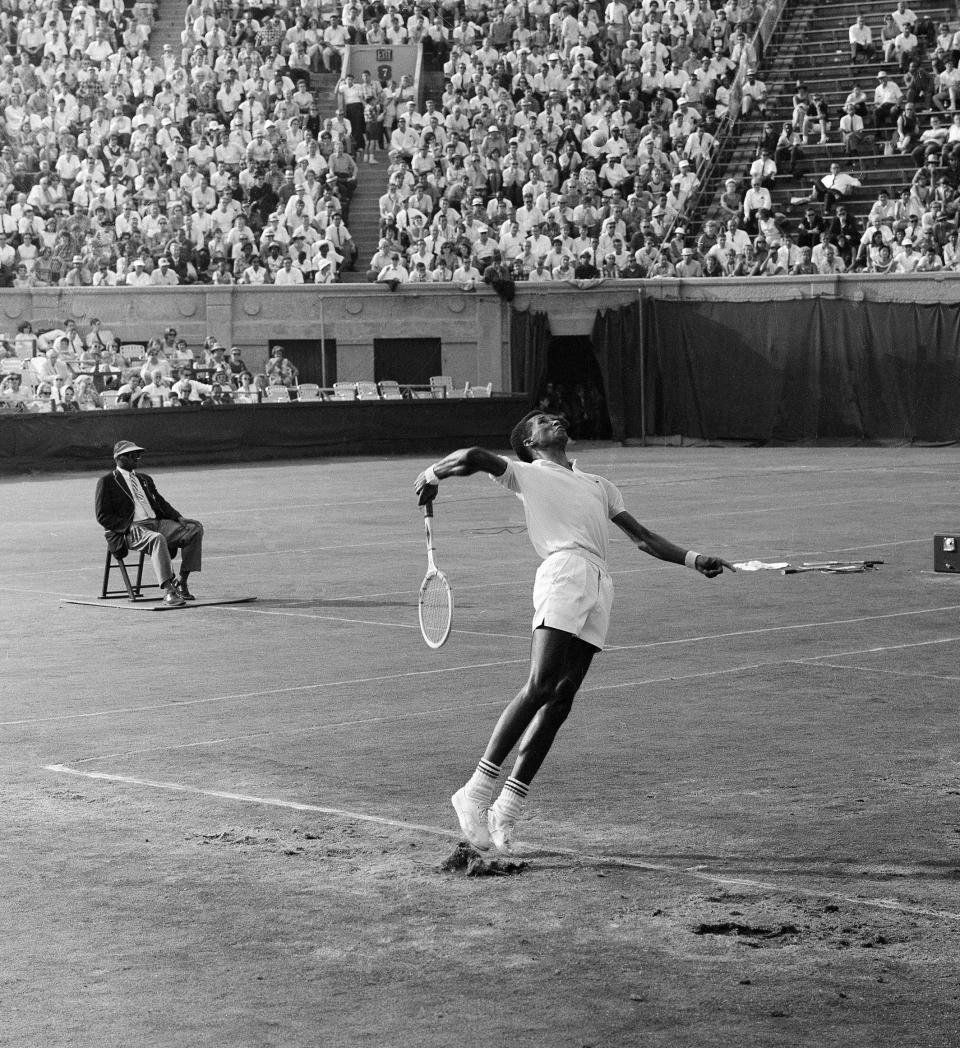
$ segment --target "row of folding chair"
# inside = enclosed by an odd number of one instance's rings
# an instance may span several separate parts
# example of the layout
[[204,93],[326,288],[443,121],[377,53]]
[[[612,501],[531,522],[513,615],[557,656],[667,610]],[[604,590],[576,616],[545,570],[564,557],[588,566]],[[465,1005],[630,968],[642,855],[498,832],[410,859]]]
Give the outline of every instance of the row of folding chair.
[[[322,400],[359,401],[402,400],[406,397],[398,382],[386,380],[378,383],[370,381],[348,382],[335,382],[332,387],[325,388],[313,383],[301,383],[298,387],[272,386],[266,388],[262,395],[261,403],[308,403]],[[439,393],[426,387],[411,387],[414,399],[435,399],[439,397],[488,397],[492,395],[492,383],[482,386],[471,386],[468,382],[463,390],[443,387],[443,392]],[[105,409],[118,408],[118,395],[116,391],[104,391],[101,395]],[[155,402],[154,406],[163,406],[161,402]]]

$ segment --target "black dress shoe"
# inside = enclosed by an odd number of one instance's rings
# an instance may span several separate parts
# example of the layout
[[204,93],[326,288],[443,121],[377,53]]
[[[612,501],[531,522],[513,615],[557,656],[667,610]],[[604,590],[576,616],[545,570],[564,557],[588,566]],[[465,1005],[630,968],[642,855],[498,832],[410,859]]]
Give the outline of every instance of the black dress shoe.
[[177,587],[182,599],[191,601],[196,599],[194,595],[189,591],[188,586],[185,580],[179,579],[177,582]]

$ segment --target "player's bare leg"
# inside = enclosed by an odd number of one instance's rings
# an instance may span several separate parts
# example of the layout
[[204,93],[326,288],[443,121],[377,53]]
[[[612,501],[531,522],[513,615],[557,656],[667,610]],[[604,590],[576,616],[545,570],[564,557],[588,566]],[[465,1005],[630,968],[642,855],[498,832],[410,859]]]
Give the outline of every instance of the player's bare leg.
[[[451,799],[464,835],[477,849],[486,850],[491,842],[487,812],[493,799],[502,764],[519,741],[520,748],[513,774],[507,781],[502,794],[504,811],[498,824],[502,828],[504,819],[509,818],[512,827],[530,783],[548,753],[557,732],[569,713],[575,695],[590,665],[595,649],[569,633],[546,627],[534,631],[531,646],[531,660],[528,681],[500,716],[484,755],[471,778]],[[507,851],[501,833],[499,847]]]
[[573,635],[543,626],[535,631],[532,640],[530,674],[524,687],[501,715],[483,758],[490,767],[498,767],[519,741],[518,756],[511,774],[489,812],[488,829],[491,841],[500,851],[511,852],[513,826],[520,815],[531,782],[541,766],[560,728],[570,712],[575,697],[587,673],[596,649]]
[[573,635],[550,627],[541,627],[533,632],[529,678],[523,688],[501,714],[484,754],[484,759],[500,766],[519,741],[520,749],[512,776],[529,785],[545,758],[560,727],[570,712],[573,700],[587,673],[596,649]]

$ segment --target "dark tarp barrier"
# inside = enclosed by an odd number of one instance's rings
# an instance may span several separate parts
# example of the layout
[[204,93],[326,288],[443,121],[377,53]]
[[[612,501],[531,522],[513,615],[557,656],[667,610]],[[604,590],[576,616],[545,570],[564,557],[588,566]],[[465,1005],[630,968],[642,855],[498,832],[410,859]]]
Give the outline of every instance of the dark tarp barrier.
[[643,389],[641,374],[641,336],[639,303],[632,303],[621,308],[598,311],[591,336],[592,346],[604,380],[607,405],[613,439],[618,440],[641,434],[641,397]]
[[[647,357],[648,433],[682,434],[697,438],[802,441],[825,439],[946,441],[960,439],[960,305],[860,302],[818,299],[768,303],[679,302],[644,299],[643,328]],[[625,435],[642,436],[632,424]]]
[[523,391],[529,403],[532,407],[546,375],[548,348],[551,336],[548,315],[544,312],[531,310],[524,311],[512,310],[510,319],[511,387],[514,391]]
[[84,469],[110,466],[113,444],[120,438],[133,439],[148,449],[153,465],[193,462],[231,462],[330,455],[450,452],[455,447],[478,444],[505,449],[510,430],[525,409],[526,399],[511,397],[438,400],[230,406],[206,409],[105,410],[66,415],[0,414],[0,474],[30,470]]

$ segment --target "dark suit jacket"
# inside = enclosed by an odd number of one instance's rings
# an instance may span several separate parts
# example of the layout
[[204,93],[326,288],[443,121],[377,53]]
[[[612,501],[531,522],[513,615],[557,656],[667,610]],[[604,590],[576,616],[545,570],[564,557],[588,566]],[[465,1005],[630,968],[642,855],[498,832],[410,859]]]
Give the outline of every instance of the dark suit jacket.
[[[106,540],[110,550],[120,556],[125,556],[128,551],[125,536],[133,521],[135,503],[124,480],[118,470],[98,479],[95,498],[96,520],[104,527]],[[137,475],[157,518],[178,521],[182,515],[160,495],[152,478],[147,474],[138,471]]]

